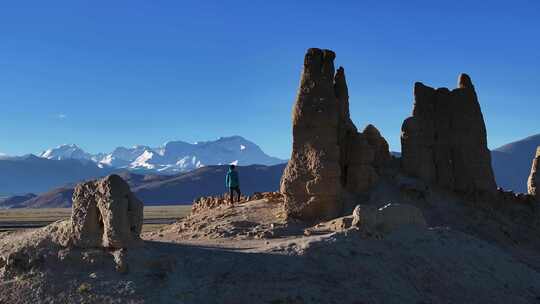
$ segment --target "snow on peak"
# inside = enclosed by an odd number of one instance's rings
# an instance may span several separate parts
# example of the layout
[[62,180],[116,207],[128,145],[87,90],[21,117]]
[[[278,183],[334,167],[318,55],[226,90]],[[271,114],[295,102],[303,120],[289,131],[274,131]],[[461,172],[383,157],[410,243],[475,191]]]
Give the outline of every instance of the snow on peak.
[[131,163],[130,167],[134,168],[138,168],[153,169],[157,166],[154,165],[148,162],[154,157],[154,152],[153,152],[146,150],[136,159]]
[[58,160],[67,159],[74,159],[87,160],[91,159],[91,155],[87,153],[76,145],[74,144],[64,144],[47,150],[41,153],[40,157],[48,159]]
[[130,170],[138,170],[151,171],[168,174],[190,171],[207,165],[228,164],[236,164],[249,165],[253,164],[272,165],[284,162],[284,161],[267,155],[254,143],[240,136],[230,136],[208,141],[199,141],[192,143],[181,141],[169,141],[157,148],[141,145],[135,145],[129,148],[119,146],[110,153],[102,153],[90,155],[75,145],[63,145],[43,152],[40,156],[51,159],[61,159],[72,158],[89,160],[95,162],[99,167],[122,168]]

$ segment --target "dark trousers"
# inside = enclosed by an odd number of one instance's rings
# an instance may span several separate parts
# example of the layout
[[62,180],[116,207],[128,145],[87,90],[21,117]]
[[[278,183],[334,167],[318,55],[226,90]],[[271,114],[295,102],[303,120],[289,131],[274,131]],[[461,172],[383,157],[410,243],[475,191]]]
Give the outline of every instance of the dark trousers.
[[236,192],[238,197],[237,201],[239,202],[240,201],[241,191],[240,193],[240,189],[237,185],[236,187],[231,187],[229,188],[230,192],[230,196],[231,202],[234,202],[234,198],[233,193]]

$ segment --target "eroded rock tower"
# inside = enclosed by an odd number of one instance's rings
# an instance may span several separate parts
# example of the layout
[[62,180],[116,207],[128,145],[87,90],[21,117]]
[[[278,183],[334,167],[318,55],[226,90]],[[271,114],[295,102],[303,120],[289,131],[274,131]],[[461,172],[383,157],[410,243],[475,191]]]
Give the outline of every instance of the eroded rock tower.
[[285,208],[288,215],[304,220],[311,221],[335,218],[343,213],[343,199],[346,193],[353,194],[366,191],[378,180],[378,167],[391,158],[387,142],[373,125],[368,125],[362,133],[358,132],[349,115],[349,99],[344,70],[341,66],[336,72],[334,66],[335,52],[312,48],[306,52],[299,90],[292,114],[293,136],[293,146],[291,158],[282,177],[280,190],[285,197]]
[[487,146],[487,136],[483,117],[474,87],[469,76],[461,73],[458,80],[458,88],[451,91],[446,88],[435,89],[419,83],[415,83],[414,92],[415,101],[412,115],[403,122],[401,139],[402,147],[402,166],[405,173],[458,193],[473,195],[491,194],[496,192],[497,188],[491,165],[491,156]]

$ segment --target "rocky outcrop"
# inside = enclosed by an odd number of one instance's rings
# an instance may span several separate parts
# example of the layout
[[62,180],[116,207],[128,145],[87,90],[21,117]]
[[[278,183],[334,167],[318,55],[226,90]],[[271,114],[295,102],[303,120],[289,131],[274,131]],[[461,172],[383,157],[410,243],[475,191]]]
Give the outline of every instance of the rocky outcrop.
[[416,83],[414,90],[415,101],[412,115],[403,122],[401,138],[402,146],[402,166],[405,173],[456,192],[474,196],[496,192],[496,185],[492,169],[490,152],[487,147],[487,136],[483,117],[474,87],[469,76],[465,74],[461,74],[458,80],[458,88],[451,91],[445,88],[436,89],[426,86],[421,83]]
[[540,201],[540,147],[538,147],[536,153],[535,157],[532,164],[530,176],[529,176],[527,185],[528,187],[528,193],[534,197],[537,201]]
[[[205,210],[213,209],[224,206],[227,207],[233,205],[228,195],[225,194],[220,196],[212,196],[200,197],[194,200],[192,204],[191,210],[191,214],[199,213]],[[237,203],[238,204],[245,202],[247,200],[243,195]]]
[[335,73],[334,64],[335,52],[313,48],[308,50],[306,54],[298,93],[292,116],[293,132],[293,145],[291,158],[282,177],[280,189],[284,196],[286,213],[293,217],[309,221],[329,219],[339,216],[343,211],[343,199],[345,191],[353,194],[367,191],[378,179],[377,166],[391,158],[387,143],[374,126],[369,125],[362,133],[358,132],[349,115],[349,98],[344,69],[340,67]]
[[371,207],[358,205],[354,210],[352,216],[353,217],[352,226],[358,228],[364,236],[369,237],[381,238],[385,235],[398,229],[404,226],[415,226],[421,228],[426,228],[427,224],[422,212],[419,208],[411,205],[389,203],[379,208],[375,208]]
[[74,191],[71,224],[71,239],[74,246],[81,247],[96,247],[125,248],[139,243],[143,219],[143,203],[132,194],[127,183],[119,175],[111,175],[99,180],[78,184]]
[[304,230],[304,235],[322,234],[336,232],[358,231],[363,238],[371,238],[382,239],[387,235],[395,231],[400,230],[406,226],[418,228],[422,229],[426,229],[427,223],[422,211],[417,207],[407,204],[389,203],[378,208],[367,205],[357,205],[352,212],[352,214],[327,221],[319,223]]
[[[220,196],[213,196],[199,197],[193,201],[191,210],[191,214],[197,214],[208,210],[215,209],[221,207],[229,207],[233,205],[230,199],[229,194],[226,193]],[[239,201],[235,202],[234,205],[241,204],[249,201],[265,199],[269,201],[276,202],[282,201],[282,197],[281,193],[277,192],[256,192],[249,196],[241,196]]]

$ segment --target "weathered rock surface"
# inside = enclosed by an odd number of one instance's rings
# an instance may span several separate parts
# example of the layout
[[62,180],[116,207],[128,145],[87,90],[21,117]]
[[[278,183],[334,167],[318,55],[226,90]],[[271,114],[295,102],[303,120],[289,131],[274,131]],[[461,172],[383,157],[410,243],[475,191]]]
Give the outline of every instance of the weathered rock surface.
[[[356,303],[359,299],[366,303],[536,303],[540,294],[540,270],[538,227],[531,225],[530,207],[514,205],[515,212],[511,213],[471,205],[455,194],[449,201],[447,192],[433,188],[431,196],[436,203],[431,204],[422,199],[411,199],[407,203],[381,209],[379,204],[363,204],[356,211],[361,227],[368,222],[365,218],[368,210],[381,213],[408,205],[418,207],[431,228],[427,229],[409,224],[407,212],[402,209],[390,216],[376,217],[375,225],[369,225],[376,234],[369,236],[351,227],[353,216],[335,220],[332,229],[305,235],[304,231],[311,224],[301,221],[289,221],[278,212],[281,201],[265,199],[203,210],[178,222],[144,234],[145,246],[121,250],[109,250],[60,246],[53,236],[71,230],[70,220],[58,222],[44,228],[0,234],[0,303],[305,303]],[[399,184],[378,183],[377,187],[386,187],[384,193],[399,193]]]
[[134,196],[126,182],[119,175],[111,175],[99,180],[78,184],[74,191],[71,223],[72,227],[71,234],[73,245],[80,247],[100,247],[125,248],[137,244],[140,240],[143,218],[143,203]]
[[349,98],[344,69],[340,67],[335,74],[334,63],[335,53],[329,50],[309,49],[305,56],[304,66],[297,98],[292,114],[293,132],[293,146],[291,158],[282,177],[280,191],[284,194],[286,211],[290,216],[308,221],[335,218],[343,212],[343,198],[345,191],[353,194],[367,191],[378,179],[377,166],[391,158],[387,143],[374,126],[370,125],[360,134],[349,117]]
[[405,172],[412,176],[420,178],[429,183],[433,183],[456,192],[469,195],[495,193],[497,189],[492,169],[490,152],[487,147],[487,136],[483,117],[474,87],[469,76],[465,74],[461,74],[458,81],[458,88],[451,91],[445,88],[434,89],[426,86],[421,83],[416,83],[414,90],[415,102],[412,116],[405,120],[402,127],[402,165]]
[[[224,194],[220,196],[211,196],[201,197],[194,200],[192,205],[191,212],[192,215],[212,209],[223,207],[229,207],[233,205],[229,196],[229,194]],[[271,201],[282,201],[282,194],[278,192],[256,192],[249,196],[241,196],[239,201],[235,201],[234,205],[235,204],[240,204],[244,203],[248,201],[256,200],[267,199]]]
[[199,206],[193,209],[190,215],[159,231],[148,233],[146,237],[153,240],[173,239],[178,240],[198,240],[227,239],[229,244],[239,240],[254,239],[264,239],[278,237],[288,226],[282,208],[282,195],[274,192],[259,193],[255,199],[238,203],[230,204],[228,199],[222,200],[217,197],[202,198],[199,202]]
[[306,229],[305,234],[309,235],[314,234],[327,233],[332,231],[337,232],[346,231],[352,229],[357,229],[364,238],[373,238],[382,239],[388,234],[408,226],[414,227],[418,229],[426,229],[427,225],[426,221],[421,210],[414,206],[405,204],[389,203],[377,208],[373,206],[361,205],[357,205],[354,209],[351,215],[341,217],[315,225]]
[[415,226],[418,228],[426,228],[427,224],[421,210],[415,206],[402,204],[394,204],[390,203],[378,208],[360,207],[358,211],[355,207],[353,214],[353,225],[360,229],[364,235],[380,238],[387,234],[397,230],[404,226]]
[[536,155],[533,161],[530,174],[527,185],[528,185],[528,193],[533,196],[534,196],[537,201],[540,201],[540,147],[538,147],[536,153]]

